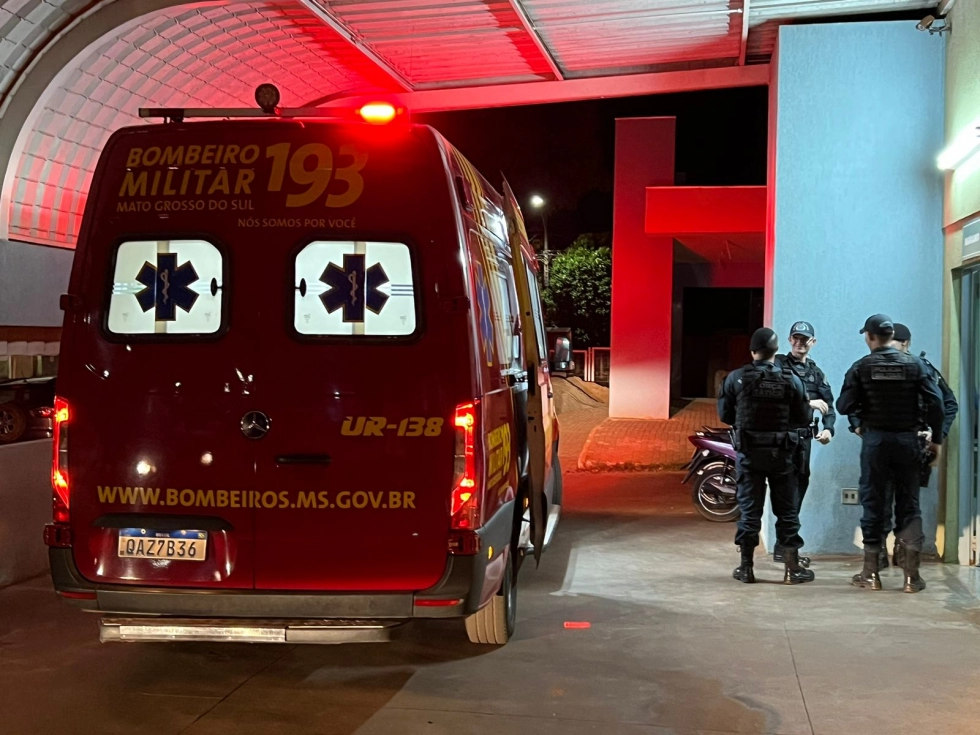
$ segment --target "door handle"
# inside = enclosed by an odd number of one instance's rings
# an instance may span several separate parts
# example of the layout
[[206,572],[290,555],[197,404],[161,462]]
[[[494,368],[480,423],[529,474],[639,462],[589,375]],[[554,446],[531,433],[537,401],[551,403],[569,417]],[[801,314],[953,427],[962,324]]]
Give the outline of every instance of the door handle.
[[326,454],[289,454],[287,455],[280,455],[275,458],[276,465],[320,465],[325,466],[331,464],[332,458]]

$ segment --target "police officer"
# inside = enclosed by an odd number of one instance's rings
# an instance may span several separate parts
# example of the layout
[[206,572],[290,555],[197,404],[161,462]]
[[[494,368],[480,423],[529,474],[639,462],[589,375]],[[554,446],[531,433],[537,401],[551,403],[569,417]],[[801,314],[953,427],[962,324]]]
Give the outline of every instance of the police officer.
[[719,418],[724,422],[735,427],[737,458],[737,497],[741,513],[735,540],[741,554],[741,564],[733,571],[733,577],[745,583],[755,583],[753,564],[754,550],[758,544],[767,483],[771,489],[771,504],[776,517],[777,542],[784,549],[785,583],[792,584],[813,581],[814,573],[800,566],[798,552],[803,543],[799,533],[797,477],[793,462],[800,449],[798,432],[789,428],[808,419],[809,406],[806,391],[797,375],[774,364],[779,341],[772,329],[760,328],[751,336],[750,345],[753,362],[734,371],[726,377],[718,403]]
[[836,408],[842,414],[860,416],[860,432],[862,437],[860,495],[864,511],[861,522],[865,554],[863,570],[852,578],[852,585],[880,591],[879,556],[884,540],[882,535],[886,486],[890,481],[894,487],[900,525],[896,531],[896,540],[904,549],[904,591],[910,593],[920,592],[926,586],[919,573],[921,547],[924,539],[919,504],[920,445],[917,431],[920,424],[920,402],[935,441],[928,446],[939,457],[943,421],[942,396],[921,360],[898,350],[890,344],[894,335],[894,324],[888,315],[876,314],[866,320],[862,333],[871,353],[854,363],[846,374]]
[[[925,357],[925,353],[921,353],[919,358],[925,366],[927,371],[936,383],[943,397],[943,425],[942,440],[945,441],[958,412],[958,405],[955,396],[942,375]],[[882,559],[879,564],[883,568],[888,567],[888,560],[884,545],[890,531],[898,526],[892,524],[894,504],[894,487],[889,483],[886,491],[882,543]],[[909,353],[912,335],[910,330],[905,324],[895,323],[892,345],[902,353]],[[902,562],[902,545],[895,543],[893,563],[898,567]],[[931,431],[919,432],[927,441],[931,440]],[[926,474],[926,484],[928,481],[928,474]],[[919,486],[924,486],[921,480]]]
[[[811,410],[806,422],[790,428],[799,430],[802,441],[798,481],[798,497],[801,506],[808,488],[810,479],[810,461],[812,442],[814,438],[822,444],[828,444],[833,436],[836,417],[833,407],[834,397],[824,373],[808,355],[816,342],[813,324],[802,320],[794,323],[790,333],[790,354],[776,356],[776,363],[783,368],[791,370],[798,376],[806,389]],[[777,544],[774,549],[773,561],[784,562],[783,549]],[[822,413],[822,418],[813,413]],[[809,559],[803,559],[805,565]]]

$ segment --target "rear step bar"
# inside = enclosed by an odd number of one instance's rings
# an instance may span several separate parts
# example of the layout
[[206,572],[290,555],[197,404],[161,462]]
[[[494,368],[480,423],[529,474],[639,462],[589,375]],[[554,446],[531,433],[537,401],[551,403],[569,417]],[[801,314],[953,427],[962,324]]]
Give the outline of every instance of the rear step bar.
[[175,642],[179,641],[320,644],[387,642],[404,623],[396,621],[327,619],[323,620],[277,620],[121,617],[105,616],[99,620],[100,642]]

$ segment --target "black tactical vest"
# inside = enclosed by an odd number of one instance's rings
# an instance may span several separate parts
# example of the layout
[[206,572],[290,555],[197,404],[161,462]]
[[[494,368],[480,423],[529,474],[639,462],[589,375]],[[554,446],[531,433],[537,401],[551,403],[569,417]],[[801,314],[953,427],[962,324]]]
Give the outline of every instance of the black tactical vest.
[[858,376],[864,396],[861,408],[861,422],[870,428],[885,431],[912,431],[918,428],[920,421],[918,382],[921,377],[920,367],[914,357],[897,351],[875,352],[858,363]]
[[790,410],[794,392],[791,380],[783,370],[748,364],[743,370],[742,377],[743,385],[736,397],[736,424],[738,429],[745,431],[768,432],[784,432],[790,429]]
[[[818,370],[814,361],[808,357],[803,363],[795,361],[788,355],[779,355],[776,362],[777,366],[781,367],[784,372],[790,371],[796,375],[803,384],[808,400],[821,399],[822,397],[817,389],[821,383],[818,378]],[[816,415],[813,409],[808,409],[806,413],[806,421],[798,422],[793,428],[803,429],[810,426]]]
[[809,400],[822,398],[821,397],[817,388],[819,384],[817,377],[817,369],[816,364],[808,357],[802,364],[794,360],[786,354],[781,361],[777,360],[777,365],[781,365],[784,369],[788,369],[797,375],[803,384]]

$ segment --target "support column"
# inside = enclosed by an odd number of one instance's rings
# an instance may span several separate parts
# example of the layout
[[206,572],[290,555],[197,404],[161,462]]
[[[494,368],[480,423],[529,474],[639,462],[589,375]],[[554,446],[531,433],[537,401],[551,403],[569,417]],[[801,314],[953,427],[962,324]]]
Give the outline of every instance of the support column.
[[645,232],[646,186],[673,186],[674,168],[675,117],[665,118],[630,118],[616,120],[611,328],[610,416],[617,418],[668,418],[670,393],[672,277],[673,273],[673,239],[669,237],[648,237]]
[[[910,326],[915,354],[924,349],[932,358],[941,355],[943,308],[943,176],[936,166],[936,153],[943,149],[943,84],[946,37],[918,32],[912,23],[874,22],[785,26],[780,28],[770,111],[770,228],[767,261],[770,307],[768,322],[785,348],[792,323],[803,318],[814,325],[819,342],[811,354],[827,376],[836,397],[848,367],[868,351],[858,330],[868,315],[881,311]],[[842,504],[841,490],[859,486],[861,439],[847,431],[847,418],[838,417],[835,438],[828,446],[813,445],[810,490],[802,507],[801,522],[806,551],[818,554],[861,553],[860,506]],[[927,553],[936,550],[937,494],[936,485],[920,494]],[[814,59],[834,59],[834,64],[815,64]]]

